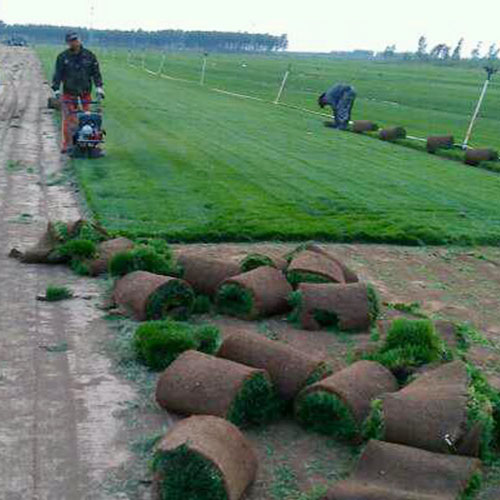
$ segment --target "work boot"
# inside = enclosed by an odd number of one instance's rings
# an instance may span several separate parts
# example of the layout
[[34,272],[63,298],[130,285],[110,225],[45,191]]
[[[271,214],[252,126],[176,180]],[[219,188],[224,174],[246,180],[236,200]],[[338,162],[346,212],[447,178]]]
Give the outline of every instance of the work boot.
[[90,150],[90,155],[89,153],[90,158],[101,158],[106,156],[104,151],[101,148],[97,147]]

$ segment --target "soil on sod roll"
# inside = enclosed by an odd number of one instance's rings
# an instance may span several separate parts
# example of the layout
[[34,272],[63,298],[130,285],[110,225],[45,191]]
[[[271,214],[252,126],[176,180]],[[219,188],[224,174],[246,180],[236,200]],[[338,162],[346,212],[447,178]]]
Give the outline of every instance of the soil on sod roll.
[[352,123],[352,131],[356,133],[360,133],[374,131],[378,130],[378,125],[373,122],[366,120],[357,120]]
[[407,134],[405,127],[394,127],[380,130],[379,134],[379,138],[384,141],[394,141],[400,139],[405,139]]
[[194,414],[212,415],[225,418],[239,426],[261,423],[269,417],[275,402],[275,393],[268,375],[266,371],[253,368],[231,361],[211,356],[195,351],[187,351],[178,357],[163,373],[158,381],[156,389],[156,400],[160,406],[172,412],[189,415]]
[[250,484],[255,480],[258,464],[256,455],[250,444],[237,427],[226,420],[211,416],[194,416],[178,422],[156,446],[153,464],[154,473],[153,496],[154,500],[239,500]]
[[371,440],[367,445],[352,475],[347,479],[336,483],[327,493],[323,500],[454,500],[460,498],[463,493],[471,490],[481,471],[481,462],[476,459],[435,453],[397,444]]
[[318,253],[322,255],[335,262],[342,269],[344,276],[344,281],[347,283],[356,283],[360,281],[356,273],[349,268],[343,261],[339,259],[334,255],[319,245],[312,243],[307,243],[304,248],[309,251]]
[[341,267],[333,260],[320,253],[306,250],[297,254],[292,260],[287,270],[287,278],[292,285],[297,285],[302,282],[306,282],[327,283],[331,282],[336,283],[345,283],[344,273]]
[[318,381],[331,374],[331,369],[324,361],[313,358],[281,342],[271,340],[251,332],[239,332],[231,335],[225,339],[219,351],[217,356],[249,366],[266,370],[269,374],[280,396],[285,400],[293,399],[305,386]]
[[135,319],[139,321],[161,319],[168,317],[176,319],[184,319],[188,317],[192,310],[194,302],[194,294],[190,285],[182,279],[158,275],[144,271],[134,271],[117,281],[113,294],[113,301],[123,313],[131,315]]
[[376,311],[378,306],[369,286],[365,284],[357,283],[341,285],[337,284],[315,284],[301,283],[298,290],[301,296],[299,318],[304,329],[311,330],[316,330],[326,327],[334,327],[344,331],[359,331],[368,330],[375,319]]
[[427,138],[427,151],[430,153],[434,153],[438,151],[436,150],[443,149],[449,149],[453,148],[454,144],[454,137],[451,135],[444,136],[431,136]]
[[466,154],[465,152],[464,162],[469,165],[474,166],[478,166],[481,162],[494,161],[498,161],[498,152],[492,149],[467,149]]
[[316,431],[348,440],[357,440],[361,437],[362,427],[365,420],[370,415],[371,402],[382,394],[394,392],[399,388],[396,380],[389,370],[377,363],[369,361],[359,361],[346,368],[302,390],[295,402],[295,414],[297,418],[303,425]]
[[461,361],[455,361],[425,373],[400,391],[392,394],[387,394],[382,397],[383,439],[390,442],[413,446],[430,451],[441,453],[456,453],[461,440],[467,435],[468,375],[466,365]]
[[97,276],[106,273],[108,270],[109,261],[118,253],[130,250],[134,247],[134,242],[124,237],[117,238],[105,241],[99,244],[97,250],[97,257],[88,264],[89,272],[90,276]]
[[209,296],[214,296],[220,284],[227,279],[241,273],[241,268],[239,263],[230,259],[216,259],[205,256],[182,254],[178,255],[178,262],[183,270],[183,278],[192,286],[196,293]]
[[285,276],[280,270],[268,266],[264,266],[228,279],[222,283],[217,292],[216,302],[218,309],[221,313],[250,320],[283,313],[289,310],[288,297],[293,290]]

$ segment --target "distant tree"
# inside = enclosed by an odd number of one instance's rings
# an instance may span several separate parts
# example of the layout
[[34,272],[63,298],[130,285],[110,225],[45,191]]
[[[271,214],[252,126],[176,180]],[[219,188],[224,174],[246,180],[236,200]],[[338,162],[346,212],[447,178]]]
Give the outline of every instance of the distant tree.
[[427,54],[427,44],[428,46],[427,40],[425,36],[421,36],[418,42],[417,57],[421,59],[425,59]]
[[387,46],[382,54],[384,58],[389,58],[394,56],[396,51],[396,45],[395,44]]
[[500,55],[500,50],[494,42],[493,44],[491,44],[488,50],[487,57],[488,60],[494,60],[498,59],[499,53]]
[[479,59],[480,57],[482,46],[482,41],[479,41],[474,49],[472,50],[471,54],[471,58],[475,60]]
[[464,42],[464,38],[462,37],[457,44],[457,45],[453,51],[451,58],[454,60],[460,60],[461,58],[462,51]]
[[443,60],[449,59],[450,55],[450,50],[451,50],[449,46],[443,43],[440,43],[433,48],[430,53],[430,56],[432,59]]

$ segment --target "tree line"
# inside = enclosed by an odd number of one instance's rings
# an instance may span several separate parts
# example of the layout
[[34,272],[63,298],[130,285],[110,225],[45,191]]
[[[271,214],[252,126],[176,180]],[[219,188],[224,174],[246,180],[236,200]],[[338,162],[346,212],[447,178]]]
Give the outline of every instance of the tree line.
[[0,39],[6,39],[12,37],[22,37],[31,43],[59,44],[63,43],[66,32],[73,30],[78,32],[84,42],[90,45],[119,47],[135,49],[150,48],[165,50],[196,50],[230,52],[264,52],[285,50],[289,47],[287,34],[277,35],[239,32],[197,31],[171,30],[150,31],[138,30],[92,30],[65,26],[6,24],[0,21]]

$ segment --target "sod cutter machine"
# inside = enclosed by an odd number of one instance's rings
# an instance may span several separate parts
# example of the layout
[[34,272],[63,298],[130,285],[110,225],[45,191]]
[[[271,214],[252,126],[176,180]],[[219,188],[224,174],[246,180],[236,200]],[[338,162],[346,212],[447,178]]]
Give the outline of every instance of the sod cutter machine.
[[67,110],[68,116],[73,115],[74,119],[73,146],[71,156],[77,158],[98,158],[104,156],[101,146],[104,144],[105,131],[102,127],[102,101],[100,97],[95,100],[83,101],[79,98],[75,100],[64,101],[61,103],[71,109]]

